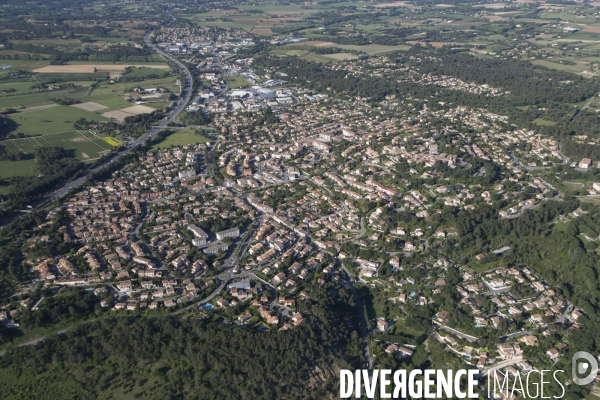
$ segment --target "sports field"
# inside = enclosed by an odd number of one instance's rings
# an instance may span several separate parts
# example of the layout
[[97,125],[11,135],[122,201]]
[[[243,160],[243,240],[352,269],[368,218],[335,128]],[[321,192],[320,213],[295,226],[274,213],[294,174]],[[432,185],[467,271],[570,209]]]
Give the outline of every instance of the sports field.
[[111,150],[114,146],[108,143],[102,136],[98,136],[88,131],[67,131],[63,132],[28,138],[10,139],[1,141],[8,154],[16,154],[20,152],[27,153],[34,153],[36,149],[43,147],[50,147],[59,146],[67,149],[71,149],[75,150],[77,157],[84,161],[94,160]]

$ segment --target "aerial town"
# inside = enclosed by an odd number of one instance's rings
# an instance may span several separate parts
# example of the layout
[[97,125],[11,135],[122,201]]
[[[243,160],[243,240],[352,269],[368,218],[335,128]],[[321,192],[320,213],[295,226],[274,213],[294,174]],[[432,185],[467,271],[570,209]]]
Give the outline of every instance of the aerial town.
[[[526,124],[491,104],[514,94],[504,87],[429,71],[423,65],[447,62],[433,50],[365,55],[318,64],[316,75],[298,78],[307,61],[251,51],[256,45],[301,52],[310,40],[298,34],[265,38],[240,28],[175,26],[155,30],[145,38],[183,74],[169,77],[169,90],[137,81],[119,101],[166,103],[166,95],[142,96],[138,93],[171,92],[166,108],[152,113],[145,132],[133,134],[124,128],[134,119],[83,121],[96,137],[114,126],[123,139],[104,164],[62,192],[57,189],[40,209],[41,214],[17,239],[26,273],[18,292],[4,300],[0,308],[1,327],[16,338],[23,335],[39,309],[61,297],[86,298],[93,312],[68,310],[83,321],[89,318],[141,316],[151,318],[168,317],[211,322],[264,335],[299,332],[315,322],[316,305],[328,301],[342,309],[350,302],[361,317],[344,317],[341,323],[362,346],[357,352],[367,368],[406,367],[441,348],[447,366],[476,369],[500,382],[509,376],[547,369],[567,359],[577,344],[574,339],[592,318],[589,309],[573,301],[577,289],[570,283],[559,283],[567,274],[555,265],[572,263],[581,253],[555,257],[551,248],[578,237],[577,251],[587,252],[586,265],[596,265],[600,233],[597,227],[600,160],[591,152],[566,150],[564,138]],[[418,88],[400,95],[377,88],[382,96],[347,95],[342,89],[344,78],[366,83],[388,78],[394,85]],[[594,137],[580,132],[569,139],[570,146],[597,146]],[[517,247],[526,237],[531,250]],[[523,253],[531,257],[517,263],[514,259]],[[34,213],[33,203],[19,213]],[[596,270],[587,275],[593,287]],[[549,238],[556,240],[542,246],[539,241]],[[534,106],[519,106],[523,114]],[[325,83],[310,80],[321,75]],[[548,110],[535,106],[539,115]]]

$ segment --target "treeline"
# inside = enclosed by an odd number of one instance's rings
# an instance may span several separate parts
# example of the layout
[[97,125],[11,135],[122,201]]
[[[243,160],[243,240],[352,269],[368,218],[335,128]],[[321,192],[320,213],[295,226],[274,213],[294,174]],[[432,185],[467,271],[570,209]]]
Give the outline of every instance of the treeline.
[[10,21],[9,19],[2,22],[3,28],[13,32],[3,32],[0,38],[4,37],[8,39],[25,40],[33,38],[45,38],[47,39],[66,36],[72,37],[76,34],[90,35],[103,37],[108,35],[109,29],[101,26],[84,27],[82,26],[71,26],[65,23],[51,24],[37,24],[29,23],[23,20]]
[[197,110],[198,111],[193,111],[185,112],[181,118],[182,122],[183,122],[187,125],[206,125],[208,122],[206,117],[203,111]]
[[157,122],[163,119],[165,115],[162,110],[156,110],[152,112],[147,114],[142,114],[126,117],[122,125],[122,130],[128,133],[134,137],[138,137],[142,135],[147,132],[152,124]]
[[[24,43],[20,43],[16,44],[11,42],[5,43],[5,50],[11,50],[32,53],[31,57],[41,54],[49,54],[49,58],[53,64],[58,64],[70,61],[103,61],[112,62],[116,61],[131,62],[146,62],[154,60],[155,55],[152,50],[146,47],[138,48],[130,44],[126,45],[111,46],[105,49],[100,49],[90,46],[84,48],[66,52],[50,46],[43,46]],[[13,60],[15,55],[12,55]]]

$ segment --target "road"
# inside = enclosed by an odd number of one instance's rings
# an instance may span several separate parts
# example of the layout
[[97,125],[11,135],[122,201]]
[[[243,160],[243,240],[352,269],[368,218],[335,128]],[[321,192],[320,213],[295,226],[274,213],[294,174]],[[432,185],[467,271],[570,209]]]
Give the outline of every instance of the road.
[[365,217],[361,217],[360,222],[360,228],[359,232],[356,237],[346,239],[345,241],[354,241],[360,239],[364,236],[365,232]]
[[509,216],[505,217],[505,219],[514,219],[520,217],[525,211],[530,210],[536,209],[546,201],[552,200],[555,201],[561,198],[561,194],[559,194],[555,196],[550,198],[545,198],[540,202],[539,203],[532,206],[526,206],[522,207],[520,211],[516,213]]
[[[191,74],[185,66],[171,55],[164,52],[151,43],[150,39],[154,31],[151,31],[145,34],[144,43],[162,57],[176,65],[184,75],[185,82],[183,83],[181,93],[181,98],[176,105],[159,124],[155,126],[148,132],[129,144],[125,149],[113,155],[100,164],[86,172],[76,179],[66,183],[63,187],[50,194],[36,203],[35,208],[39,208],[49,202],[57,200],[71,190],[82,185],[90,174],[98,172],[110,164],[124,157],[138,145],[142,145],[154,136],[176,118],[185,108],[191,97],[193,84],[193,79]],[[26,214],[22,213],[5,222],[2,228]],[[176,19],[172,16],[173,20]]]
[[495,365],[488,368],[484,368],[480,373],[480,376],[484,376],[484,375],[493,371],[507,367],[511,365],[517,364],[523,360],[523,356],[515,356],[515,357],[509,360],[504,361],[501,363]]
[[534,331],[528,330],[527,331],[523,331],[507,335],[502,336],[501,335],[499,339],[503,342],[514,339],[518,337],[529,335]]
[[457,330],[438,323],[434,321],[433,323],[439,328],[445,331],[453,334],[463,339],[473,343],[476,343],[479,339],[473,336],[465,334]]

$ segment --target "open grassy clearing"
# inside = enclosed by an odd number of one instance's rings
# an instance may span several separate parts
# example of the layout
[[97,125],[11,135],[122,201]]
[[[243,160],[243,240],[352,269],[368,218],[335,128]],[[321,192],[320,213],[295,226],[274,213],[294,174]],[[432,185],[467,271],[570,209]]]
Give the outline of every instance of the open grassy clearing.
[[141,78],[155,75],[159,75],[166,74],[170,71],[166,70],[157,70],[156,68],[146,67],[139,67],[137,68],[132,68],[130,71],[123,74],[124,77],[138,77],[136,78],[143,77]]
[[583,197],[577,197],[579,201],[591,203],[596,205],[600,205],[600,197],[585,196]]
[[2,142],[8,154],[29,153],[34,153],[38,148],[59,146],[67,149],[71,149],[75,150],[77,157],[84,161],[95,159],[109,151],[115,146],[111,145],[100,136],[98,136],[88,131],[66,131],[37,137],[13,139],[6,140]]
[[556,122],[548,120],[542,119],[543,118],[538,118],[533,121],[536,125],[543,126],[552,126],[556,125]]
[[[85,100],[86,101],[95,102],[104,106],[109,107],[109,109],[118,109],[131,106],[133,104],[119,96],[115,95],[101,95],[97,96],[93,95],[87,97],[84,99],[80,99],[81,101]],[[107,109],[102,111],[108,111]]]
[[161,142],[153,146],[153,150],[165,148],[169,148],[175,146],[180,146],[197,143],[204,143],[212,140],[206,136],[197,133],[193,130],[189,129],[185,129],[176,132],[170,135]]
[[536,60],[531,63],[538,65],[544,66],[548,68],[574,73],[580,73],[588,68],[579,64],[571,65],[567,65],[544,60]]
[[42,110],[38,109],[8,115],[8,118],[14,121],[17,125],[14,133],[22,133],[26,135],[43,135],[66,131],[73,129],[73,123],[81,118],[85,118],[91,121],[102,121],[107,119],[97,114],[74,107],[62,106],[49,107]]
[[10,178],[16,176],[33,176],[35,169],[35,159],[28,159],[30,160],[14,161],[0,161],[0,179]]
[[244,77],[237,75],[239,76],[230,76],[226,77],[227,82],[229,83],[229,87],[232,88],[243,88],[250,87],[251,85]]
[[[25,93],[31,91],[31,87],[37,83],[31,80],[25,80],[27,81],[22,81],[4,82],[0,83],[0,96],[4,96],[9,95]],[[11,90],[14,90],[14,92],[7,92]],[[7,93],[1,93],[5,91]]]
[[581,182],[569,181],[562,181],[563,185],[568,189],[572,190],[576,190],[583,189],[585,186],[585,184]]
[[412,326],[408,325],[404,319],[397,319],[394,323],[389,332],[391,334],[399,333],[400,334],[407,334],[412,336],[417,337],[423,334],[424,332],[416,329]]
[[159,110],[163,110],[171,103],[167,101],[168,102],[150,102],[145,104],[146,106]]
[[20,95],[4,96],[0,97],[0,108],[6,108],[10,107],[15,108],[19,108],[24,105],[45,102],[49,100],[48,93],[36,93],[34,94],[26,94]]

